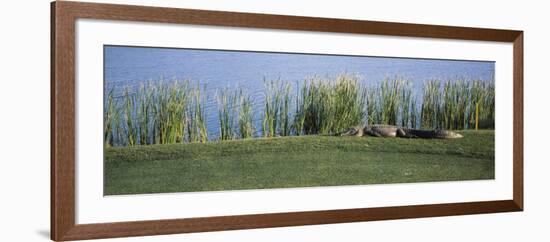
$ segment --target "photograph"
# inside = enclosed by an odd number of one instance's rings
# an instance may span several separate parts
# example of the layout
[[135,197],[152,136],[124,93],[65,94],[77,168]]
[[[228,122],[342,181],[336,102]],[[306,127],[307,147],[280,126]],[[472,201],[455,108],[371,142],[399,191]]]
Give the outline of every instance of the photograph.
[[495,179],[495,62],[491,61],[303,53],[134,46],[103,45],[103,86],[104,196],[116,195],[295,188],[429,182],[454,182]]

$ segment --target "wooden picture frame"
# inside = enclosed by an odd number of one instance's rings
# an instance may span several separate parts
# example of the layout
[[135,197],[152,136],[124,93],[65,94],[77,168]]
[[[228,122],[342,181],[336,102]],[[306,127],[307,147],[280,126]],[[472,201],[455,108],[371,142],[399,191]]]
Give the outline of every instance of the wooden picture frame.
[[[51,3],[51,239],[57,241],[168,234],[211,231],[276,227],[366,221],[442,216],[523,211],[523,31],[458,27],[336,19],[198,10],[136,6],[56,1]],[[75,219],[75,77],[75,23],[77,19],[93,19],[222,26],[362,34],[489,41],[513,43],[513,199],[509,200],[404,206],[279,213],[141,221],[135,221],[93,224],[76,224]]]

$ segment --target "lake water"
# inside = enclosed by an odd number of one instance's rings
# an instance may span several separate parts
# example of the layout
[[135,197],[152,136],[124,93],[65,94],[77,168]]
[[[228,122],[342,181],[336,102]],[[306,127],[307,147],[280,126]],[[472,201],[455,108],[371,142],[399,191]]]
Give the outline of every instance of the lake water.
[[[417,99],[421,97],[421,87],[426,80],[438,79],[443,81],[460,79],[492,81],[494,76],[495,63],[491,61],[467,61],[377,57],[279,53],[209,50],[153,48],[111,46],[104,46],[104,73],[106,89],[114,87],[119,90],[127,86],[137,87],[142,82],[161,79],[174,80],[172,79],[199,81],[206,84],[207,102],[206,106],[207,123],[209,136],[217,136],[219,132],[215,94],[217,89],[228,87],[232,88],[243,87],[252,95],[257,113],[262,110],[263,102],[264,79],[273,80],[278,79],[292,83],[294,93],[297,87],[305,78],[314,76],[332,78],[344,73],[356,75],[361,83],[369,85],[375,84],[387,77],[398,77],[412,81]],[[258,129],[260,115],[256,115],[256,126]]]

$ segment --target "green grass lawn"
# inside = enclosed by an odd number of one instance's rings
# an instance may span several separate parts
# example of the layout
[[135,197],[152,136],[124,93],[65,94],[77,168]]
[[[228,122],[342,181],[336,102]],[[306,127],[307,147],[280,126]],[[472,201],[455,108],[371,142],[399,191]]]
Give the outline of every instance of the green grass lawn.
[[464,138],[447,140],[359,137],[309,136],[241,140],[193,144],[161,145],[105,148],[105,195],[228,190],[301,187],[417,182],[494,179],[494,131],[485,131],[463,131]]

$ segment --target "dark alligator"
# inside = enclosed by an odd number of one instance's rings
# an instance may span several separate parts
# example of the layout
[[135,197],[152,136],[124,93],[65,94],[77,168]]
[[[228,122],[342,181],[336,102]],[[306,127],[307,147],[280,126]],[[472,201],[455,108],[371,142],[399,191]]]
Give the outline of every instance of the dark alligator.
[[388,137],[416,138],[431,138],[446,139],[460,138],[464,137],[460,134],[452,131],[444,130],[428,130],[414,129],[401,127],[390,125],[384,125],[376,124],[374,125],[360,126],[356,126],[349,129],[345,131],[339,133],[336,135],[343,136],[361,136]]

